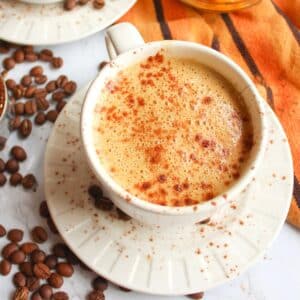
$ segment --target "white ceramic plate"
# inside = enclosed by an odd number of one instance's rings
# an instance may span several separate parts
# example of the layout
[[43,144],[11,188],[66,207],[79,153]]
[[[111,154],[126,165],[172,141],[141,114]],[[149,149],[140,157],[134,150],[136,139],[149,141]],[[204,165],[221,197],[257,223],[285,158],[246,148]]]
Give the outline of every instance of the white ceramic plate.
[[64,11],[62,7],[62,3],[56,3],[40,5],[34,4],[24,3],[14,0],[0,0],[0,39],[15,43],[37,45],[45,45],[58,44],[78,40],[97,32],[109,26],[123,15],[132,7],[136,0],[106,0],[106,5],[100,10],[94,9],[91,4],[77,7],[71,11]]
[[141,224],[134,220],[126,221],[118,220],[113,213],[104,212],[95,208],[87,192],[89,185],[97,181],[87,166],[79,135],[79,118],[85,89],[77,93],[66,107],[56,122],[48,143],[45,159],[45,186],[46,196],[51,214],[64,240],[81,260],[97,273],[117,284],[137,291],[154,294],[177,295],[189,294],[209,289],[236,277],[247,269],[262,256],[277,235],[286,217],[292,193],[293,172],[291,155],[285,134],[273,112],[267,107],[267,116],[269,128],[269,141],[264,160],[258,174],[252,182],[237,199],[228,199],[228,205],[217,214],[208,225],[196,225],[162,230],[157,227],[151,227]]

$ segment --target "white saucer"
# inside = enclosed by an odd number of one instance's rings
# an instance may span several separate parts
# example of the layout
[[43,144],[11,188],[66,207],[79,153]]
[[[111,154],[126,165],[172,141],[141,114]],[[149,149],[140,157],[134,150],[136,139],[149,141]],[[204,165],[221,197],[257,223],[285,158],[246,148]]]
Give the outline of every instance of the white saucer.
[[97,182],[88,168],[80,141],[79,130],[80,112],[86,88],[77,93],[63,111],[57,121],[48,142],[45,161],[45,186],[46,196],[51,214],[64,240],[81,260],[97,273],[117,284],[137,291],[154,294],[177,295],[189,294],[209,289],[236,277],[247,269],[262,256],[277,235],[283,224],[289,208],[292,192],[293,172],[291,155],[285,134],[273,112],[267,107],[269,130],[269,141],[264,161],[257,176],[247,189],[234,201],[228,198],[228,205],[213,218],[209,225],[197,225],[183,228],[179,227],[165,230],[140,224],[134,220],[126,221],[119,220],[109,213],[96,209],[88,196],[87,190],[90,184]]
[[123,15],[132,7],[136,0],[106,0],[105,5],[101,10],[94,9],[90,4],[78,7],[71,11],[64,11],[61,2],[41,5],[26,3],[14,0],[0,0],[0,39],[19,44],[44,45],[58,44],[78,40],[97,32],[109,26]]

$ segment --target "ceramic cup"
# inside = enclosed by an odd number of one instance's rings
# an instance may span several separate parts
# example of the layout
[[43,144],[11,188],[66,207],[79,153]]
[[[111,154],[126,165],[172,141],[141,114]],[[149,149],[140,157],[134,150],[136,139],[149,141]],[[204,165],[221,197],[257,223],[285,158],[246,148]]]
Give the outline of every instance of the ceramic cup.
[[[221,208],[229,199],[235,199],[252,179],[262,159],[266,143],[266,126],[262,100],[254,84],[240,67],[227,57],[218,52],[207,47],[195,43],[183,41],[161,41],[145,43],[137,29],[131,23],[120,23],[109,28],[106,33],[106,39],[107,49],[113,62],[106,65],[92,83],[86,95],[81,116],[81,133],[83,145],[89,165],[106,193],[119,208],[132,217],[142,222],[154,225],[192,224],[209,218]],[[151,55],[155,55],[161,49],[165,50],[168,56],[191,58],[213,69],[222,75],[242,94],[253,124],[254,138],[254,145],[251,150],[249,161],[239,179],[227,190],[222,194],[209,201],[196,205],[177,207],[160,206],[137,198],[127,192],[112,179],[101,164],[95,149],[93,139],[93,119],[95,107],[99,99],[100,93],[108,78],[112,79],[120,70],[144,60]]]

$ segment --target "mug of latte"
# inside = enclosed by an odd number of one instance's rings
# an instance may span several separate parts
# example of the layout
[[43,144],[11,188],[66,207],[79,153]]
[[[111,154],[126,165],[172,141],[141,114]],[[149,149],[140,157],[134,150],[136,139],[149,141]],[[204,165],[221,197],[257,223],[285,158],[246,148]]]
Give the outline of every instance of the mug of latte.
[[157,225],[192,224],[209,218],[231,200],[236,200],[243,189],[250,183],[258,169],[263,156],[266,143],[266,128],[263,103],[253,83],[240,67],[224,55],[207,47],[195,43],[183,41],[160,41],[145,43],[137,29],[129,23],[121,23],[108,28],[106,35],[107,47],[111,60],[101,71],[91,85],[86,95],[81,117],[81,135],[88,163],[106,193],[119,208],[129,215],[142,222]]

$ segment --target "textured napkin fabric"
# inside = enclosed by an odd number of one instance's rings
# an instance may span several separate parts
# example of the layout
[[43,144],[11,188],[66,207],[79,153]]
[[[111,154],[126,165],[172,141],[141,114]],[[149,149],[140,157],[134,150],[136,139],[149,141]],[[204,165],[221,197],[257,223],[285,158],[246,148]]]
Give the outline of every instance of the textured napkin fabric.
[[278,116],[287,134],[292,150],[295,173],[295,181],[293,201],[288,216],[288,221],[300,229],[300,97],[300,33],[299,29],[300,23],[300,0],[264,0],[259,4],[251,8],[227,14],[217,14],[201,12],[184,4],[177,0],[138,0],[136,4],[120,21],[127,21],[133,23],[139,30],[146,41],[151,41],[165,39],[176,39],[197,42],[213,48],[230,57],[243,68],[255,83],[260,92]]

